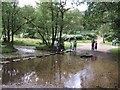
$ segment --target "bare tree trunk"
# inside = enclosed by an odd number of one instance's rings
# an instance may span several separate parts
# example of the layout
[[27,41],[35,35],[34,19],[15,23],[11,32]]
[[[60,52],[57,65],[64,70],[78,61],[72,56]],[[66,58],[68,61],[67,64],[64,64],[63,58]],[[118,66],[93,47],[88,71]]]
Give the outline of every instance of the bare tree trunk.
[[53,4],[51,0],[51,7],[52,19],[51,17],[52,25],[52,41],[51,46],[54,46],[55,39],[54,30],[54,15],[53,8]]
[[[64,46],[62,44],[62,38],[63,26],[63,21],[64,17],[64,13],[61,9],[61,18],[60,31],[60,37],[59,37],[60,49],[64,48]],[[62,8],[63,10],[63,7]]]
[[55,30],[55,40],[57,35],[58,29],[58,18],[59,12],[57,11],[56,17]]
[[15,29],[14,25],[15,24],[14,21],[15,16],[14,18],[13,14],[12,12],[12,36],[11,34],[12,38],[12,42],[11,40],[13,46],[14,42],[14,29]]
[[3,30],[4,38],[3,37],[4,41],[5,43],[6,41],[6,28],[4,19],[2,17],[3,24],[3,28],[4,32]]
[[9,18],[10,14],[10,11],[8,15],[8,19],[7,32],[7,42],[10,42],[10,16]]
[[47,47],[48,45],[48,44],[46,40],[39,30],[38,31],[38,32],[43,40],[43,41],[46,45]]
[[102,35],[103,37],[103,43],[105,43],[105,41],[104,34]]
[[16,6],[14,1],[13,3],[14,5],[13,6],[12,19],[12,45],[14,45],[14,31],[16,28],[15,29],[16,23],[15,24],[16,19],[16,14],[18,14],[14,11],[16,11]]

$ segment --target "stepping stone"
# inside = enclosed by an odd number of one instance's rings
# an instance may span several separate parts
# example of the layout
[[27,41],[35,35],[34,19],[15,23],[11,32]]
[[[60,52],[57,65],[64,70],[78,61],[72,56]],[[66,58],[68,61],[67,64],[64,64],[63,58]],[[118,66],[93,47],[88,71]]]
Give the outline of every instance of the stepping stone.
[[15,59],[12,61],[16,62],[21,60],[20,59]]
[[38,58],[44,57],[42,56],[35,56]]
[[84,54],[80,56],[81,58],[85,57],[86,58],[93,57],[93,55],[91,54]]

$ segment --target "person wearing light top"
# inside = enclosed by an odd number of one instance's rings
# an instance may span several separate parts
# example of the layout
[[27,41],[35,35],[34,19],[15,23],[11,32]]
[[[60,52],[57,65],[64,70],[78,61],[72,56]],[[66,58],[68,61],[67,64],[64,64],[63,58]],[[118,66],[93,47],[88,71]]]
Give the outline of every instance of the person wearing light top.
[[72,42],[70,40],[70,52],[72,49]]

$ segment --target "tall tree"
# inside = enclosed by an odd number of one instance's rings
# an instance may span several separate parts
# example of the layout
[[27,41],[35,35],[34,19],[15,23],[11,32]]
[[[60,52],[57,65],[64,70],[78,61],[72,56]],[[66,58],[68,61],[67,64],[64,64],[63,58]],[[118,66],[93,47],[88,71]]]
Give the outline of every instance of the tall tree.
[[[88,25],[86,26],[92,27],[97,30],[97,29],[101,27],[101,25],[104,25],[108,23],[112,23],[108,25],[110,26],[108,27],[113,28],[114,30],[114,33],[118,32],[117,33],[119,32],[117,27],[115,30],[115,28],[119,20],[117,17],[118,17],[119,9],[118,10],[119,6],[119,2],[94,2],[90,3],[89,1],[88,5],[88,9],[85,14],[85,17]],[[114,24],[114,27],[114,28],[113,27],[113,26],[110,25]],[[118,34],[116,38],[119,38]],[[117,23],[114,22],[117,20]],[[103,41],[104,43],[104,40]]]
[[7,2],[3,2],[2,5],[2,16],[3,30],[3,34],[5,38],[4,41],[10,43],[11,41],[13,46],[14,39],[14,35],[19,31],[20,32],[22,27],[26,24],[27,24],[34,20],[34,19],[30,17],[32,19],[27,20],[23,18],[28,17],[26,16],[20,15],[24,13],[22,12],[21,14],[21,11],[22,9],[16,5],[18,4],[17,0],[14,2],[9,3]]

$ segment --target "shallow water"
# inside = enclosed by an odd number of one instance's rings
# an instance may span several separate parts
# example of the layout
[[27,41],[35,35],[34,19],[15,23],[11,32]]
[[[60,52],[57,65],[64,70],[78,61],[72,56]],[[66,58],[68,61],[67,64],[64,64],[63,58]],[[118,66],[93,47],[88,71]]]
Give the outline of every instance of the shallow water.
[[4,58],[17,57],[30,56],[42,55],[50,53],[49,51],[37,50],[36,51],[35,47],[29,46],[15,46],[15,48],[19,51],[10,53],[4,53],[0,54],[0,58]]
[[118,81],[118,65],[116,61],[105,58],[100,57],[86,58],[80,58],[80,56],[73,53],[68,53],[63,55],[61,54],[53,55],[46,57],[38,58],[31,60],[22,61],[18,62],[13,62],[6,64],[5,63],[2,67],[2,83],[4,87],[46,87],[46,88],[50,87],[54,87],[77,88],[94,88],[98,87],[109,88],[113,88],[117,87]]

